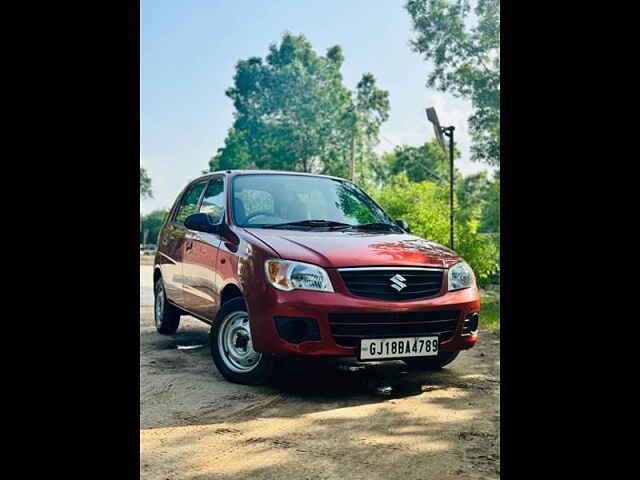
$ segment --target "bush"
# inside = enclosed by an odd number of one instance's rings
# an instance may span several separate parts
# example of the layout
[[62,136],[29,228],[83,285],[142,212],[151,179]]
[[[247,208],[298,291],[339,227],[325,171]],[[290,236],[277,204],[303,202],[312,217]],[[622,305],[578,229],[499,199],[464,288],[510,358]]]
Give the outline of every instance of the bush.
[[[402,174],[393,178],[389,185],[379,189],[370,188],[368,193],[379,203],[392,218],[405,220],[409,225],[413,234],[443,245],[449,245],[449,185],[439,185],[433,182],[409,182],[406,175]],[[480,224],[480,213],[477,208],[456,212],[455,237],[455,249],[470,265],[474,271],[479,284],[483,285],[489,282],[490,278],[498,272],[499,260],[499,250],[495,241],[489,236],[478,232]]]

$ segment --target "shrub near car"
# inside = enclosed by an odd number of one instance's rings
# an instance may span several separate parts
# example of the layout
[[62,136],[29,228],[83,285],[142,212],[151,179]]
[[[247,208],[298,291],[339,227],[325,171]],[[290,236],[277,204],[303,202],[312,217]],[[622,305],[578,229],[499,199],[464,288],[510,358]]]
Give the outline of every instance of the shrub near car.
[[280,357],[355,357],[361,361],[401,360],[415,368],[438,369],[454,360],[460,351],[476,344],[480,303],[474,275],[469,266],[452,250],[410,234],[404,221],[391,219],[365,192],[351,182],[338,178],[308,174],[262,171],[228,171],[209,174],[192,181],[178,197],[159,234],[158,249],[154,260],[155,322],[158,333],[171,334],[177,330],[181,315],[191,315],[211,325],[210,344],[213,360],[225,379],[249,385],[268,381]]

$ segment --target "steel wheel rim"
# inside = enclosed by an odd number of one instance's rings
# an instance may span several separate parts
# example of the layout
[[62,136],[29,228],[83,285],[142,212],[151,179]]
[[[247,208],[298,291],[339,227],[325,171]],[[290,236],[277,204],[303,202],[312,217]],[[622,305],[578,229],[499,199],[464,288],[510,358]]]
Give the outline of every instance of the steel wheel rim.
[[165,303],[163,287],[161,282],[158,282],[156,289],[155,302],[155,319],[154,317],[156,327],[159,328],[161,327],[162,319],[164,308],[164,301]]
[[253,348],[248,313],[243,311],[229,313],[222,321],[218,336],[218,346],[221,357],[226,366],[235,373],[247,373],[255,369],[263,354],[256,352]]

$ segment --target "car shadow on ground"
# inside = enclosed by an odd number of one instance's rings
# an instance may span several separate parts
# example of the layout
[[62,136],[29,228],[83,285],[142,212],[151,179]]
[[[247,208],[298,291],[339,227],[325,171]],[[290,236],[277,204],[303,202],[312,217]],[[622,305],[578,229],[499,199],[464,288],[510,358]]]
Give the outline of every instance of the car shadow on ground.
[[362,363],[347,359],[282,359],[272,385],[283,392],[317,400],[365,396],[378,400],[416,395],[420,395],[435,377],[442,377],[441,372],[414,372],[403,362],[397,361]]
[[[269,384],[264,386],[228,385],[235,391],[228,395],[231,399],[239,390],[245,392],[247,397],[257,397],[279,395],[279,402],[290,399],[307,406],[302,413],[311,413],[315,410],[324,410],[323,405],[339,401],[342,406],[355,406],[383,402],[394,399],[420,395],[426,392],[452,387],[485,389],[492,386],[468,380],[468,372],[454,368],[457,360],[449,367],[435,371],[414,370],[402,361],[371,362],[361,363],[354,359],[336,358],[289,358],[279,360],[274,376]],[[175,335],[164,336],[150,330],[141,334],[141,349],[143,353],[163,353],[162,367],[175,373],[182,367],[187,367],[185,358],[189,359],[189,373],[198,377],[193,379],[193,383],[228,382],[220,374],[211,359],[207,325],[203,324],[196,328],[181,328]],[[188,424],[198,423],[207,424],[214,420],[220,421],[223,417],[203,415],[199,421],[192,417]],[[302,414],[299,407],[295,415]]]
[[[358,362],[354,359],[336,358],[280,358],[273,378],[268,386],[283,393],[319,400],[327,400],[364,395],[371,396],[372,401],[420,394],[431,385],[438,385],[449,382],[457,383],[456,373],[446,369],[430,372],[412,370],[403,361],[367,362]],[[196,329],[181,329],[173,335],[160,335],[153,331],[148,331],[141,335],[141,347],[144,352],[168,350],[190,350],[205,362],[211,363],[210,350],[207,326]],[[261,387],[245,386],[248,390]],[[207,381],[218,381],[215,377]]]

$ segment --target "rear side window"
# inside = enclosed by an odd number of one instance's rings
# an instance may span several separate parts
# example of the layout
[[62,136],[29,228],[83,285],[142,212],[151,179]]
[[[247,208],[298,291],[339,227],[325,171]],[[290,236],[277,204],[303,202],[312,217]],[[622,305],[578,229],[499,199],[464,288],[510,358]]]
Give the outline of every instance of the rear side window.
[[190,187],[183,197],[175,218],[176,222],[183,223],[188,216],[197,213],[197,208],[199,199],[203,190],[207,183],[202,182],[193,185]]
[[224,214],[224,186],[222,178],[216,178],[211,181],[208,186],[206,191],[199,211],[208,215],[213,223],[217,224],[221,222]]

